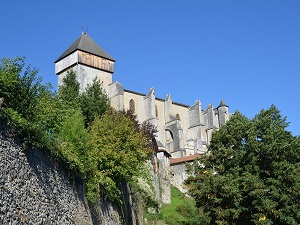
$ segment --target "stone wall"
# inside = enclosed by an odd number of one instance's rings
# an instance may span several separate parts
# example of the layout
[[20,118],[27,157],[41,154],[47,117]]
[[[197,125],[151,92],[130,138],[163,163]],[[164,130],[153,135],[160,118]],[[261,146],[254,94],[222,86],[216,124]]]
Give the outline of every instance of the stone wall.
[[201,156],[198,154],[194,154],[196,155],[192,155],[180,158],[171,158],[170,161],[170,183],[174,186],[178,188],[182,193],[186,193],[188,191],[187,190],[183,183],[190,175],[190,174],[187,170],[187,164],[192,164],[194,160],[195,160]]
[[[128,197],[124,200],[129,203],[119,208],[107,201],[101,200],[96,205],[92,205],[86,200],[84,187],[80,182],[70,181],[67,172],[57,163],[52,160],[42,150],[32,149],[22,150],[20,143],[9,135],[5,124],[0,120],[0,224],[81,224],[79,225],[100,224],[110,225],[119,224],[139,224],[138,219],[130,207],[131,201]],[[131,196],[126,194],[123,196]]]
[[170,167],[170,171],[171,175],[170,182],[173,186],[177,187],[182,193],[186,193],[187,191],[183,186],[183,182],[187,179],[188,175],[186,170],[187,170],[185,161],[182,163],[173,165]]

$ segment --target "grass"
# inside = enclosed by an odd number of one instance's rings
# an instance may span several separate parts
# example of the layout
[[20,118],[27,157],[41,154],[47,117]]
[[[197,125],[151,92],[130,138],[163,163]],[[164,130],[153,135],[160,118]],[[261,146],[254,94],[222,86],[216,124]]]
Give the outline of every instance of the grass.
[[143,225],[154,225],[152,224],[159,225],[192,225],[199,224],[199,214],[198,210],[195,205],[194,199],[188,197],[177,189],[176,187],[172,186],[171,189],[171,204],[163,204],[161,209],[159,215],[146,212],[144,215],[147,220]]
[[171,204],[163,204],[159,218],[162,221],[167,224],[174,225],[186,225],[190,224],[190,225],[194,224],[195,219],[198,217],[198,211],[195,205],[195,203],[193,199],[188,197],[182,193],[175,187],[172,186],[171,191]]

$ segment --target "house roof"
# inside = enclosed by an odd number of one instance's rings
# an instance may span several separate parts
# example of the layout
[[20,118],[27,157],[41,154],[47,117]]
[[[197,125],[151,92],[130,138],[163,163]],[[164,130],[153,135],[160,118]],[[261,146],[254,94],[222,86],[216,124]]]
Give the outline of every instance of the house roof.
[[194,161],[196,159],[200,157],[200,155],[198,154],[194,154],[196,155],[191,155],[179,158],[171,158],[170,161],[170,165],[178,164],[181,163]]
[[106,52],[95,42],[89,37],[87,33],[82,33],[80,37],[55,61],[55,63],[59,61],[77,50],[80,50],[98,56],[114,61],[116,61]]

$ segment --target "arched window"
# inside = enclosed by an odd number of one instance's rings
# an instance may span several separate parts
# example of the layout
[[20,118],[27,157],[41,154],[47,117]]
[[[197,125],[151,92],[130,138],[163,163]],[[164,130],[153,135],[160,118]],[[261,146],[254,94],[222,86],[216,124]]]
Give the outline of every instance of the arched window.
[[173,133],[169,130],[164,130],[166,131],[165,135],[167,136],[165,136],[166,142],[166,150],[170,153],[174,152],[174,138]]
[[158,108],[156,104],[155,106],[155,114],[158,119]]
[[135,114],[135,103],[133,99],[132,98],[129,102],[129,109],[132,114]]

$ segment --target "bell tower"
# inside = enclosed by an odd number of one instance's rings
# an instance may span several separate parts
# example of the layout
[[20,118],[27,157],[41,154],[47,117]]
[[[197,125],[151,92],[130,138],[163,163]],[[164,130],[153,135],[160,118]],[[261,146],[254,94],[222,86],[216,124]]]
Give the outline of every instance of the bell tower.
[[91,84],[96,77],[101,83],[102,81],[102,86],[107,93],[108,91],[108,85],[112,83],[112,75],[114,72],[114,66],[115,60],[90,38],[87,33],[82,33],[80,37],[55,61],[55,72],[58,76],[58,85],[61,85],[62,80],[69,70],[73,70],[77,75],[77,79],[80,84],[80,91],[84,91],[88,84]]

